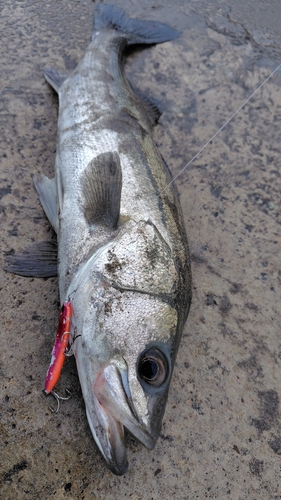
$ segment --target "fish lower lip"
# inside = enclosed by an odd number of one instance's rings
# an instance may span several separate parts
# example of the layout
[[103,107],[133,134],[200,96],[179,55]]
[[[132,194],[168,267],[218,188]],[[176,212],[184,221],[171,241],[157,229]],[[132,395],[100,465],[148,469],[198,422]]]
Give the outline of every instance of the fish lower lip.
[[[95,416],[94,416],[86,409],[87,416],[91,431],[100,450],[108,466],[113,473],[120,476],[126,473],[128,468],[127,453],[124,436],[124,429],[123,425],[110,415],[106,411],[102,406],[97,403],[99,408]],[[95,426],[97,414],[99,417],[99,426]]]
[[[152,449],[156,442],[156,436],[150,433],[148,428],[140,421],[134,410],[129,387],[125,381],[126,364],[124,360],[119,363],[113,362],[105,367],[96,377],[93,386],[84,385],[83,395],[86,403],[86,411],[89,424],[92,434],[110,470],[115,474],[120,476],[126,473],[128,467],[127,456],[127,451],[125,442],[124,427],[135,437],[148,448]],[[122,373],[122,365],[124,369]]]
[[128,464],[122,468],[118,468],[117,470],[117,468],[111,469],[114,474],[120,476],[124,475],[127,472],[128,468]]

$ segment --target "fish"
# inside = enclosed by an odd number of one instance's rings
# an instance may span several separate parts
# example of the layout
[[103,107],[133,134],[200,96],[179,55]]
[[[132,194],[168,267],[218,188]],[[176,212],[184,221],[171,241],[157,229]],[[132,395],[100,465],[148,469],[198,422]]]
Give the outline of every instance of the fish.
[[[159,117],[159,110],[152,100],[131,86],[124,73],[124,57],[127,47],[136,44],[156,44],[176,39],[180,33],[163,23],[129,18],[124,11],[111,5],[100,4],[95,8],[93,36],[84,56],[75,69],[68,73],[51,68],[45,69],[45,78],[57,93],[59,101],[58,132],[54,179],[43,176],[33,179],[43,208],[57,235],[57,248],[51,243],[36,244],[32,249],[33,261],[25,255],[11,257],[6,269],[23,275],[48,276],[58,273],[61,305],[69,304],[69,328],[67,332],[75,358],[89,425],[95,441],[109,469],[116,475],[123,475],[128,469],[125,429],[149,449],[153,449],[159,436],[178,347],[191,304],[191,272],[187,237],[178,195],[171,179],[170,171],[152,139],[152,128]],[[61,328],[56,341],[61,345]],[[58,251],[58,264],[52,257]]]

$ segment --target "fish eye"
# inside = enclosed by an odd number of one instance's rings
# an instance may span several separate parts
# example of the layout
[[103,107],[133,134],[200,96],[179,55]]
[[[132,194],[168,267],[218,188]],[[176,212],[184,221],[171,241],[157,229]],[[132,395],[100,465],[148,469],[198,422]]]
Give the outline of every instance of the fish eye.
[[165,381],[167,377],[168,373],[168,363],[166,358],[162,352],[157,349],[152,348],[148,350],[142,354],[138,364],[138,372],[139,378],[148,384],[155,387],[160,387]]

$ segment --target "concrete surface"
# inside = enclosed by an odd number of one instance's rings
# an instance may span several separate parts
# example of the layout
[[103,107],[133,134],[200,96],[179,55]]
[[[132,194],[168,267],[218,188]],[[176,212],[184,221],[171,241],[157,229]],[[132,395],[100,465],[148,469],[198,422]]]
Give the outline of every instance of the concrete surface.
[[[281,108],[280,92],[281,74],[280,70],[256,95],[176,181],[181,197],[192,257],[194,299],[183,337],[172,382],[161,436],[154,451],[149,451],[128,436],[130,470],[120,479],[108,471],[92,438],[87,422],[74,360],[68,358],[58,389],[61,394],[66,387],[74,393],[72,399],[62,404],[60,412],[55,416],[47,409],[50,403],[41,392],[49,360],[58,318],[58,292],[56,279],[42,280],[17,277],[1,271],[1,300],[0,399],[1,405],[0,498],[5,500],[26,499],[130,499],[134,500],[183,499],[260,500],[281,498],[281,443],[280,392],[281,370],[280,300],[280,130]],[[155,140],[175,176],[281,61],[281,51],[278,27],[278,1],[255,3],[256,10],[239,9],[240,2],[198,1],[116,1],[132,16],[162,20],[181,30],[183,35],[177,40],[130,55],[126,69],[132,82],[161,100],[164,112],[154,132]],[[3,266],[5,253],[26,248],[31,242],[54,238],[34,190],[31,175],[42,172],[52,177],[54,165],[57,115],[57,98],[43,78],[43,67],[73,68],[82,55],[91,37],[93,4],[90,0],[62,0],[58,2],[31,0],[0,2],[1,56],[1,151],[0,176],[1,261]]]

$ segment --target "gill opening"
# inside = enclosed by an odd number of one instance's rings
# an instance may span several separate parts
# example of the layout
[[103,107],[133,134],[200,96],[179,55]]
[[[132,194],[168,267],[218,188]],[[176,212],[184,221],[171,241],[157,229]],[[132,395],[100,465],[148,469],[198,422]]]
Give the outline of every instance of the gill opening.
[[230,117],[217,131],[204,145],[195,155],[172,179],[158,195],[160,197],[167,189],[189,166],[203,151],[215,138],[228,124],[242,109],[252,98],[268,81],[281,67],[281,62],[275,69],[259,86],[238,108]]

